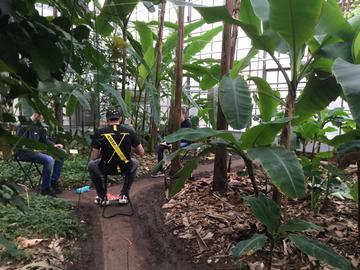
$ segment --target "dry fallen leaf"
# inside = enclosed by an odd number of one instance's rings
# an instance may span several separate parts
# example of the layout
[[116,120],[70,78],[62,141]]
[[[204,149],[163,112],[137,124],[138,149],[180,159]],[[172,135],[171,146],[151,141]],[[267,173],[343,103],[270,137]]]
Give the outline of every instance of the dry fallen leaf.
[[18,242],[19,247],[25,249],[33,247],[37,245],[47,239],[30,239],[23,237],[17,237],[16,240],[17,244]]
[[59,261],[64,262],[64,260],[65,260],[63,255],[61,245],[60,247],[61,242],[65,239],[61,238],[56,238],[54,239],[53,239],[49,246],[51,255],[58,259]]

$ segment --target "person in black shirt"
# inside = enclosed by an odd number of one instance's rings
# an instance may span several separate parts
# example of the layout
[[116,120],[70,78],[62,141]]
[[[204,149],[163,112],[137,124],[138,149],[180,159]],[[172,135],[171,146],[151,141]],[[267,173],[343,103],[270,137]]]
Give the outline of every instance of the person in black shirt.
[[[60,177],[61,171],[64,163],[64,159],[55,160],[54,158],[44,153],[38,152],[34,152],[27,149],[19,149],[16,154],[19,161],[31,162],[38,163],[43,165],[41,191],[39,192],[43,195],[47,195],[55,197],[57,193],[58,194],[62,192],[58,184],[58,180]],[[63,149],[63,144],[56,144],[47,138],[46,131],[41,124],[43,120],[43,116],[38,112],[34,112],[31,117],[29,125],[24,126],[18,125],[16,130],[16,134],[19,138],[23,136],[32,140],[42,143],[52,145],[58,148]]]
[[135,178],[138,162],[130,156],[132,147],[137,155],[144,155],[144,150],[134,131],[121,125],[120,124],[121,113],[113,109],[107,110],[106,117],[108,126],[100,129],[96,131],[93,137],[91,145],[92,149],[90,158],[91,160],[88,165],[89,173],[97,191],[97,195],[94,202],[100,205],[106,205],[110,202],[106,199],[105,175],[124,174],[124,182],[120,196],[119,203],[122,204],[127,204],[129,199],[129,193],[131,185]]
[[[162,161],[164,156],[164,151],[165,149],[169,149],[169,151],[172,147],[172,145],[167,143],[168,142],[163,142],[158,145],[157,152],[157,158],[158,162]],[[190,120],[186,117],[186,108],[182,106],[181,111],[181,124],[180,128],[192,128],[192,127]],[[151,177],[155,178],[158,177],[162,177],[164,176],[163,169],[161,166],[158,171],[151,173]],[[187,146],[191,144],[191,142],[186,140],[181,140],[180,143],[180,148],[186,147]]]

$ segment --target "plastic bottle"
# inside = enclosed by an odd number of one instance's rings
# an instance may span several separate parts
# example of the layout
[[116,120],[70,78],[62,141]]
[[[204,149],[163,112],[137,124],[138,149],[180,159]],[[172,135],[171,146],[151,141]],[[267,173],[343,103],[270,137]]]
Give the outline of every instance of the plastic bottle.
[[90,191],[90,187],[91,186],[87,185],[80,188],[78,188],[74,191],[79,194],[80,193],[82,193]]

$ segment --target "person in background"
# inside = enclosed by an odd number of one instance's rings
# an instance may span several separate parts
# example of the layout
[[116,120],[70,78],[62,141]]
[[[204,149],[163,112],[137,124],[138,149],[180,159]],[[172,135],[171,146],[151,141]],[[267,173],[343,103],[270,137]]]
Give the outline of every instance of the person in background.
[[[157,157],[158,163],[163,160],[164,154],[164,150],[166,149],[170,150],[172,148],[172,144],[166,143],[168,142],[163,142],[158,145],[157,152]],[[182,106],[181,111],[181,124],[180,128],[192,128],[191,122],[190,122],[189,118],[186,117],[186,108]],[[151,177],[155,178],[164,176],[163,168],[162,166],[157,170],[159,171],[152,172]],[[186,147],[187,146],[191,144],[191,141],[181,140],[180,143],[180,148]]]
[[[46,195],[56,197],[56,194],[60,194],[62,191],[59,186],[58,181],[60,177],[64,162],[64,158],[56,160],[51,156],[41,152],[36,152],[26,149],[19,149],[16,154],[19,161],[30,162],[37,163],[43,165],[42,176],[42,181],[40,193],[43,195]],[[25,137],[32,140],[42,143],[52,145],[60,149],[65,147],[61,144],[56,144],[49,139],[44,128],[41,123],[43,122],[43,117],[39,112],[34,112],[31,117],[29,125],[26,126],[18,125],[16,131],[16,135],[19,137]]]
[[106,113],[107,126],[96,131],[93,137],[91,145],[92,149],[90,158],[91,160],[88,165],[89,172],[96,189],[97,195],[94,202],[99,205],[102,206],[109,204],[106,193],[105,179],[106,175],[111,175],[120,174],[124,175],[124,183],[120,194],[119,203],[122,204],[127,204],[129,201],[129,194],[131,186],[136,176],[136,171],[138,166],[138,162],[130,156],[133,147],[135,153],[141,156],[144,155],[144,150],[138,138],[133,130],[122,125],[120,125],[121,113],[115,109],[109,109]]

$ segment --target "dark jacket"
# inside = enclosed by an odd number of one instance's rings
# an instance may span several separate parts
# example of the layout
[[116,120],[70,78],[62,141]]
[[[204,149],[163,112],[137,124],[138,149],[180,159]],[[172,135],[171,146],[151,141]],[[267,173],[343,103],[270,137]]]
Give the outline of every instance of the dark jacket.
[[[47,136],[45,128],[39,123],[35,123],[31,122],[27,125],[18,125],[16,128],[16,136],[21,137],[23,136],[29,139],[42,143],[52,145],[56,144],[50,140]],[[19,149],[19,151],[28,151],[30,150],[23,149]]]

